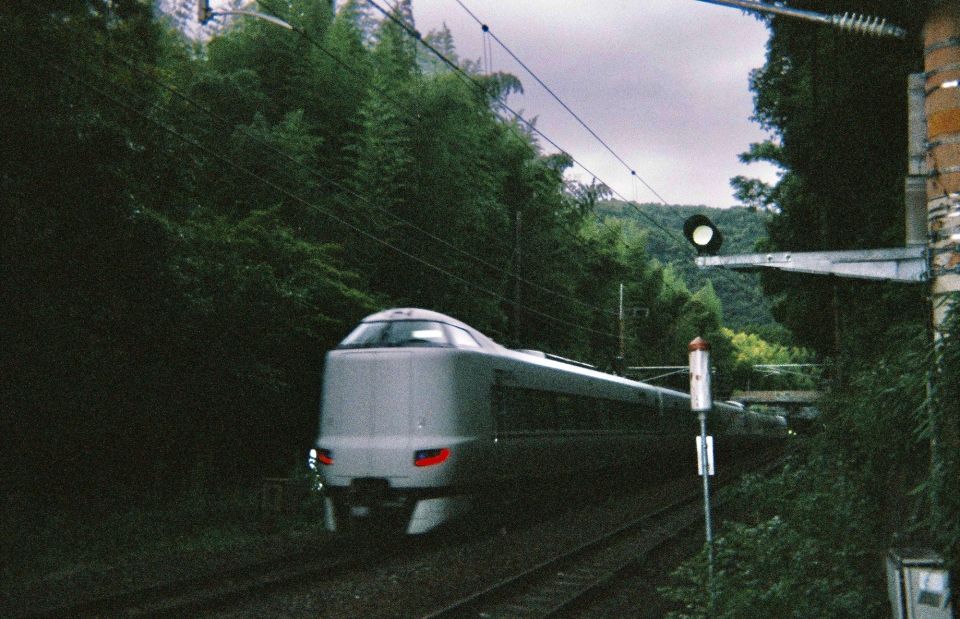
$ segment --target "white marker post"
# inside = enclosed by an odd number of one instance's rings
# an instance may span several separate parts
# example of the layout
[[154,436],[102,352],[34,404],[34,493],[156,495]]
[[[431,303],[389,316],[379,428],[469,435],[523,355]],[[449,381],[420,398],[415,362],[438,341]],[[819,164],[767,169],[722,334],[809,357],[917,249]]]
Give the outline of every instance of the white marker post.
[[712,437],[707,438],[706,429],[707,414],[712,407],[710,365],[709,360],[710,345],[703,338],[697,337],[688,345],[690,378],[691,410],[697,413],[700,425],[700,435],[698,439],[698,468],[703,480],[706,538],[708,557],[708,582],[711,598],[711,609],[713,605],[713,546],[710,501],[709,478],[713,472]]

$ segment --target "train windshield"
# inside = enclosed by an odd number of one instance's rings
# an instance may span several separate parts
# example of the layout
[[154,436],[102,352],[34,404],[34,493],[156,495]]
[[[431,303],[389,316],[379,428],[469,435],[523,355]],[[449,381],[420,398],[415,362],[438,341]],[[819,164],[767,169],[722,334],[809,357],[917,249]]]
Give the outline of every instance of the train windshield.
[[338,348],[368,348],[422,346],[450,346],[451,344],[441,323],[430,321],[386,321],[362,323],[339,344]]

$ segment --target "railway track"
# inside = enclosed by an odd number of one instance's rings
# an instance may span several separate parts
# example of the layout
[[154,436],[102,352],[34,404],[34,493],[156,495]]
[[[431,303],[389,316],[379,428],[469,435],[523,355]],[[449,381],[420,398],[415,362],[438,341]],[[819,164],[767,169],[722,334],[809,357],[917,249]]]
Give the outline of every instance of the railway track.
[[298,552],[197,578],[186,579],[65,605],[34,610],[24,616],[33,617],[169,616],[183,616],[221,607],[254,594],[258,595],[303,582],[313,582],[336,577],[354,569],[361,569],[372,562],[391,557],[400,551],[400,545],[387,540],[378,545],[354,539],[339,539],[310,551]]
[[[412,550],[409,540],[378,536],[363,536],[337,539],[307,551],[292,553],[266,561],[207,575],[60,606],[33,609],[24,616],[36,617],[157,616],[188,616],[207,611],[216,611],[257,598],[268,598],[283,590],[334,581],[354,572],[366,572]],[[623,574],[638,566],[644,555],[670,543],[683,531],[702,523],[702,494],[695,490],[661,509],[643,515],[611,532],[431,613],[426,617],[501,616],[550,616],[590,598]],[[740,475],[728,470],[731,480]]]
[[[446,619],[456,617],[551,617],[585,603],[608,588],[621,577],[636,572],[645,556],[666,545],[703,522],[703,492],[694,491],[655,511],[645,514],[618,528],[501,581],[481,591],[457,600],[442,608],[425,615],[423,619]],[[713,497],[711,507],[719,507],[726,501]],[[776,462],[760,468],[768,469],[777,466]]]

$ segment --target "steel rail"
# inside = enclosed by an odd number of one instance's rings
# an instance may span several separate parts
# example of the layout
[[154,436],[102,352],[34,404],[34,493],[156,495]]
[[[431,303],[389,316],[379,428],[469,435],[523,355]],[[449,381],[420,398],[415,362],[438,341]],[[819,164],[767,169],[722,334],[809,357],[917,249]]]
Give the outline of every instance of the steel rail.
[[[423,616],[423,619],[444,619],[452,617],[488,617],[511,616],[548,617],[555,615],[581,602],[590,595],[606,587],[621,575],[636,568],[644,556],[674,540],[699,522],[703,512],[700,491],[692,491],[670,504],[648,513],[581,545],[504,579],[480,591],[452,602],[448,605]],[[714,499],[710,504],[720,506],[729,499]],[[776,466],[777,462],[759,467],[766,468]]]
[[34,609],[21,616],[28,617],[140,616],[185,616],[200,611],[221,607],[255,592],[262,592],[318,578],[331,578],[353,569],[394,556],[400,547],[383,546],[370,548],[360,552],[346,540],[337,540],[333,543],[308,551],[299,551],[231,569],[132,590],[59,606]]

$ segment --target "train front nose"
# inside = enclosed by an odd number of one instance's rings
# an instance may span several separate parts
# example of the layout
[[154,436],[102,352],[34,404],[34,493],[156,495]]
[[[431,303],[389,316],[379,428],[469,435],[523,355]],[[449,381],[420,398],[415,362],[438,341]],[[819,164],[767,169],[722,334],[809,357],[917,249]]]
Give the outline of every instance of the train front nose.
[[379,349],[375,350],[341,351],[328,357],[325,377],[320,437],[318,447],[328,450],[330,463],[320,468],[326,484],[335,487],[350,486],[354,479],[385,479],[390,487],[406,477],[410,464],[410,426],[413,379],[412,354],[408,351]]

